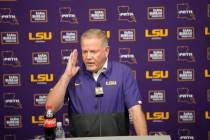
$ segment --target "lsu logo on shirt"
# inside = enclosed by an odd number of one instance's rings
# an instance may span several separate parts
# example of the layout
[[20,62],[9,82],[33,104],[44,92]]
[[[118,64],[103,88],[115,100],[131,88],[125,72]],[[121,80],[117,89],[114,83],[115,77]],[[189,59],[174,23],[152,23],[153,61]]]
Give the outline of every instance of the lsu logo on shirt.
[[110,86],[117,85],[117,81],[113,80],[109,81],[106,81],[106,85]]
[[154,113],[147,112],[146,115],[146,119],[149,120],[169,120],[170,116],[169,112],[152,112]]
[[34,41],[47,41],[52,40],[52,32],[38,32],[34,33],[30,32],[28,34],[29,40]]

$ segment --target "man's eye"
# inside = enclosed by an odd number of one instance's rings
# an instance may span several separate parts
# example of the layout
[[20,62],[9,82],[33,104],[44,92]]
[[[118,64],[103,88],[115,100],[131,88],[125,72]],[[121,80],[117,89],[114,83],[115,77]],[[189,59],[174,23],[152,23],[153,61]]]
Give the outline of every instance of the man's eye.
[[91,53],[95,54],[99,51],[91,51]]

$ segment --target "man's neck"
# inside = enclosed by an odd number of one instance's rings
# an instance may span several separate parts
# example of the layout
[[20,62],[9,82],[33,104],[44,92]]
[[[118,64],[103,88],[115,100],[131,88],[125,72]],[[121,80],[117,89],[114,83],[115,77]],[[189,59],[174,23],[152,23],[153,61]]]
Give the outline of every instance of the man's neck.
[[95,80],[96,82],[99,76],[102,72],[106,71],[106,70],[108,66],[108,57],[105,62],[102,66],[98,71],[93,73],[93,76]]

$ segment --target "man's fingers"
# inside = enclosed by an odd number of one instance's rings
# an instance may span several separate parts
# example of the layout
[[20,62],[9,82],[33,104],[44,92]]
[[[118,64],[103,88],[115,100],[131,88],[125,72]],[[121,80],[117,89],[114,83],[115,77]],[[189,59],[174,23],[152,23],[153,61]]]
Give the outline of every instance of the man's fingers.
[[72,51],[69,56],[68,63],[71,63],[73,52],[74,51]]
[[72,65],[75,66],[77,62],[77,59],[78,53],[76,49],[74,49],[72,53],[73,53],[72,56]]
[[79,71],[80,67],[78,65],[76,68],[76,73]]

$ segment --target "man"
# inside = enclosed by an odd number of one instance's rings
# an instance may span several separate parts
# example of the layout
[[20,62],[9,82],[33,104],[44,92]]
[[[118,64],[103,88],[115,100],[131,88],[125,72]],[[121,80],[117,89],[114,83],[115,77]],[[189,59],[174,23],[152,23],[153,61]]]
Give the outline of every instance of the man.
[[53,105],[53,111],[58,111],[63,105],[65,101],[69,100],[69,115],[72,122],[70,128],[72,135],[80,137],[85,136],[110,136],[129,135],[129,129],[128,110],[131,114],[137,135],[147,135],[147,128],[144,114],[141,105],[141,98],[136,81],[134,80],[131,69],[122,64],[108,60],[109,50],[108,41],[105,32],[99,29],[90,29],[81,35],[81,45],[83,64],[80,66],[77,65],[77,59],[78,53],[76,49],[71,52],[65,71],[57,83],[48,95],[46,105],[50,104]]

